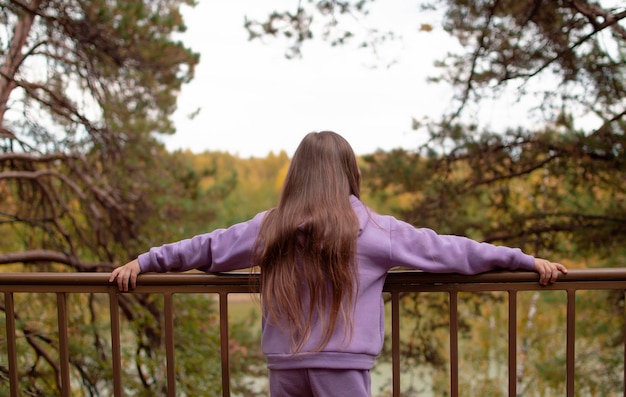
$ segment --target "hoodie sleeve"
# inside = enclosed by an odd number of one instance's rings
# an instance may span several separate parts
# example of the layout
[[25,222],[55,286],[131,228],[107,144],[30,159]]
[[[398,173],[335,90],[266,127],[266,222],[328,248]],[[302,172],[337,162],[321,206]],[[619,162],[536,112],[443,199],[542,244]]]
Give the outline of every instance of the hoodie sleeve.
[[195,236],[191,238],[153,248],[138,257],[140,267],[142,272],[181,272],[193,269],[209,272],[222,272],[246,268],[251,266],[252,253],[262,220],[265,213],[260,213],[251,220],[237,224],[225,229],[217,229],[211,232]]
[[465,237],[449,235],[440,235],[427,228],[416,228],[407,223],[391,218],[389,231],[391,248],[390,256],[393,266],[406,267],[434,273],[445,273],[476,274],[500,268],[512,270],[524,270],[531,271],[534,266],[534,258],[518,249],[478,242]]

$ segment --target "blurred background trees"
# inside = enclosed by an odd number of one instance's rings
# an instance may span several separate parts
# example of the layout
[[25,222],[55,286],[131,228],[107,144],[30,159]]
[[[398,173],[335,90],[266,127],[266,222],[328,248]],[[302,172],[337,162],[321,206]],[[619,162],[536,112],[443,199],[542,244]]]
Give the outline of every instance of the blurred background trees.
[[[192,1],[70,1],[26,0],[0,2],[0,262],[7,271],[106,271],[145,250],[147,246],[188,235],[190,220],[212,221],[214,206],[204,204],[210,199],[221,198],[225,191],[199,189],[199,177],[188,158],[167,152],[156,136],[175,132],[170,117],[176,107],[176,99],[182,85],[192,80],[199,56],[172,37],[186,28],[178,8]],[[52,395],[58,393],[58,368],[53,361],[56,354],[54,307],[45,296],[36,297],[16,296],[19,345],[21,390],[30,395]],[[123,360],[137,364],[124,367],[130,374],[129,390],[145,390],[148,395],[159,394],[164,384],[158,367],[162,317],[159,303],[147,296],[125,295],[121,297],[122,313],[131,325]],[[71,316],[72,350],[76,357],[71,364],[85,395],[107,394],[107,364],[110,353],[105,329],[108,319],[101,297],[92,296],[76,304],[77,312]],[[8,368],[0,365],[0,371],[6,375]]]
[[[186,28],[178,7],[195,3],[191,0],[115,1],[8,0],[0,2],[0,262],[6,271],[107,271],[152,246],[237,222],[273,205],[289,160],[285,153],[246,160],[224,153],[167,152],[157,137],[175,132],[171,120],[180,88],[191,81],[200,56],[173,38]],[[499,244],[518,246],[530,253],[559,260],[572,267],[624,266],[626,225],[625,140],[626,7],[619,1],[443,0],[416,4],[434,23],[415,26],[425,33],[440,27],[458,40],[459,49],[438,62],[440,73],[430,80],[454,88],[447,113],[413,121],[413,127],[429,137],[427,144],[416,148],[374,153],[361,157],[366,201],[380,211],[392,213],[419,226]],[[287,40],[286,57],[306,57],[307,40],[326,40],[330,45],[375,50],[397,35],[372,28],[358,31],[349,20],[366,17],[375,1],[310,1],[294,2],[290,10],[270,10],[267,19],[243,21],[251,40],[279,35]],[[623,373],[623,294],[591,294],[581,304],[579,317],[590,319],[578,329],[586,344],[577,349],[591,363],[577,371],[578,388],[600,395],[611,394],[616,373]],[[127,386],[139,395],[155,395],[162,391],[161,303],[148,296],[122,295],[122,313],[128,321]],[[54,321],[44,295],[39,306],[32,306],[32,297],[18,297],[22,389],[34,395],[55,394]],[[180,388],[191,395],[215,392],[216,337],[210,299],[181,299],[181,365],[187,378]],[[519,343],[539,356],[523,358],[520,391],[534,384],[558,394],[563,385],[557,370],[564,354],[557,351],[548,362],[540,341],[553,336],[564,297],[542,294],[523,300],[523,327],[535,331]],[[435,394],[445,391],[445,347],[442,343],[440,314],[448,308],[445,298],[409,295],[402,304],[412,329],[403,341],[405,367],[434,368]],[[80,302],[70,321],[75,328],[73,368],[81,379],[82,394],[97,395],[107,388],[106,315],[100,315],[104,297],[91,296]],[[501,349],[504,340],[496,336],[503,296],[471,296],[464,298],[467,359],[479,367],[487,362],[473,351],[484,342],[488,357]],[[485,123],[480,115],[498,102],[525,103],[525,123],[500,126]],[[259,356],[239,348],[241,369],[258,367]],[[236,328],[239,343],[255,344],[259,335],[245,327]],[[486,381],[479,395],[500,395],[497,387]],[[598,319],[607,309],[617,316]]]

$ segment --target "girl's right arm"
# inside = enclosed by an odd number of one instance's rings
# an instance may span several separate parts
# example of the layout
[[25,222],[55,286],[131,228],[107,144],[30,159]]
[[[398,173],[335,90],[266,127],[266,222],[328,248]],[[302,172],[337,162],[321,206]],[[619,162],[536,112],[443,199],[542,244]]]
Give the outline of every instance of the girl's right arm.
[[464,237],[449,235],[440,235],[430,229],[424,228],[417,228],[389,216],[390,222],[389,228],[391,244],[390,254],[394,266],[413,268],[432,273],[446,273],[477,274],[500,268],[512,270],[520,270],[533,271],[539,274],[539,283],[545,285],[555,282],[561,273],[566,274],[568,269],[561,264],[524,254],[520,249],[483,243]]

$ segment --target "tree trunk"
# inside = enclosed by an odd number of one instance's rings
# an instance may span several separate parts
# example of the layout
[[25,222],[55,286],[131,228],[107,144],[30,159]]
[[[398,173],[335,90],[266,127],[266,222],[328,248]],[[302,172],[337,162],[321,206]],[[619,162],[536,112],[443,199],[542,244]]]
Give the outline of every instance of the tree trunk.
[[14,79],[19,68],[27,55],[22,51],[25,45],[36,16],[36,11],[44,1],[42,0],[34,0],[27,4],[22,4],[23,13],[20,14],[19,19],[14,28],[14,32],[9,45],[9,51],[5,59],[5,63],[0,66],[0,133],[8,133],[4,127],[4,116],[7,109],[8,101],[11,92],[16,86]]

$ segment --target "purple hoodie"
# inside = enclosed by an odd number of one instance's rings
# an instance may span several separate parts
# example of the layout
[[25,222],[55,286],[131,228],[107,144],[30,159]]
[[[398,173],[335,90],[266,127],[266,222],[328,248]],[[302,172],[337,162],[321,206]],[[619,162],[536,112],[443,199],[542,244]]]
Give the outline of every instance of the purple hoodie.
[[[289,335],[280,328],[264,321],[262,347],[269,369],[325,368],[344,369],[371,369],[382,348],[384,336],[384,309],[382,290],[387,273],[391,268],[400,267],[435,273],[477,274],[498,268],[527,270],[532,271],[534,264],[533,257],[525,254],[519,249],[500,247],[457,236],[439,235],[429,229],[418,228],[390,216],[379,215],[368,208],[355,196],[350,196],[351,203],[360,223],[360,229],[357,246],[357,262],[359,277],[358,297],[355,301],[353,334],[348,336],[342,326],[338,326],[329,343],[319,352],[314,351],[322,332],[320,322],[311,332],[311,336],[300,352],[292,354]],[[139,261],[142,272],[183,271],[197,269],[207,272],[224,272],[251,267],[252,250],[265,213],[260,213],[251,220],[178,242],[157,247],[139,256]]]

